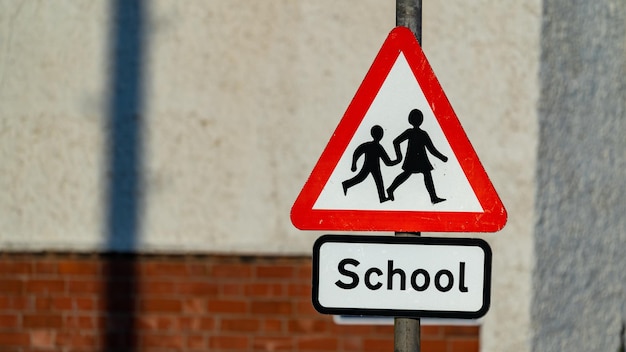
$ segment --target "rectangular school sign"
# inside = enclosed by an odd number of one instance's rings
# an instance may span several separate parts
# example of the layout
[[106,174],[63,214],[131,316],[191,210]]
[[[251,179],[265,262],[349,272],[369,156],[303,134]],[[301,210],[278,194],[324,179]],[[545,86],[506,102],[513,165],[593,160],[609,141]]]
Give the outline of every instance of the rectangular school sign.
[[477,239],[411,237],[324,235],[315,242],[313,253],[313,305],[320,313],[329,314],[453,318],[480,318],[488,311],[490,303],[491,269],[491,249],[485,241]]

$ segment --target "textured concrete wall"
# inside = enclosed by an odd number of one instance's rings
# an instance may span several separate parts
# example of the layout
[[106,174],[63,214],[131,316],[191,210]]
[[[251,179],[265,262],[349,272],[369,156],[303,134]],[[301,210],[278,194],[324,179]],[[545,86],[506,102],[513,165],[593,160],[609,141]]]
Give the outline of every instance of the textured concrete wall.
[[[4,248],[91,250],[100,248],[178,251],[182,250],[308,252],[313,238],[293,229],[289,221],[289,209],[306,176],[395,19],[394,4],[381,2],[283,1],[234,1],[186,2],[160,1],[119,1],[1,2],[0,14],[2,53],[0,60],[0,137],[1,155],[0,236]],[[143,36],[134,42],[131,33]]]
[[[396,2],[375,0],[149,1],[62,0],[53,2],[33,0],[0,4],[0,246],[13,250],[130,250],[170,252],[213,252],[310,254],[312,241],[320,234],[297,231],[289,222],[290,207],[394,23]],[[484,318],[481,343],[485,351],[528,350],[537,119],[540,1],[460,0],[442,2],[424,1],[423,34],[424,50],[509,213],[509,223],[500,234],[478,235],[490,241],[494,254],[492,311]]]
[[533,278],[532,322],[534,351],[618,351],[620,330],[626,318],[626,217],[626,2],[620,0],[578,1],[545,0],[544,7],[541,65],[540,136],[538,160],[537,223],[535,228],[536,260]]

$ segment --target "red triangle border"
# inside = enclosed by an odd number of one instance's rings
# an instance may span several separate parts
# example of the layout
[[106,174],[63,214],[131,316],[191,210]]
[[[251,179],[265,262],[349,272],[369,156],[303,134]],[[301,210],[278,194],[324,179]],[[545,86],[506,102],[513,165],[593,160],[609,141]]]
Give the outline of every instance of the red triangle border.
[[[507,220],[507,212],[475,152],[422,50],[413,33],[407,27],[396,27],[389,34],[341,120],[292,207],[291,216],[292,224],[302,230],[375,231],[416,232],[496,232],[503,228]],[[379,91],[401,52],[403,53],[417,80],[436,118],[472,188],[484,211],[480,212],[461,212],[354,210],[313,209],[314,205]]]

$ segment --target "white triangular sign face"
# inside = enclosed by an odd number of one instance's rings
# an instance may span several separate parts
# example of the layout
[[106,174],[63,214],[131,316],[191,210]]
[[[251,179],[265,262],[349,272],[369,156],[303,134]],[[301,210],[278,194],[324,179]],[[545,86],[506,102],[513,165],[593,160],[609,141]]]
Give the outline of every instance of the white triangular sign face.
[[506,223],[506,212],[416,40],[408,29],[399,26],[390,33],[363,82],[295,203],[292,212],[292,221],[297,228],[323,230],[422,231],[498,231]]
[[[375,210],[444,211],[479,212],[483,210],[474,193],[450,146],[424,96],[403,54],[400,54],[356,132],[334,170],[312,209]],[[414,129],[408,121],[409,112],[417,107],[423,114],[423,123],[418,128],[426,132],[435,148],[449,159],[446,163],[427,154],[427,158],[433,166],[431,173],[437,196],[446,200],[433,205],[424,183],[423,173],[412,173],[408,179],[397,188],[394,201],[380,201],[374,179],[371,175],[362,182],[352,187],[344,194],[342,187],[343,182],[355,176],[357,172],[351,172],[353,153],[359,145],[372,140],[371,126],[382,126],[384,133],[380,143],[391,158],[395,158],[393,140],[407,130]],[[402,163],[388,167],[381,163],[381,171],[384,188],[389,187],[396,177],[403,173]],[[403,154],[405,154],[409,140],[400,144]],[[363,156],[358,161],[359,170],[363,165]]]

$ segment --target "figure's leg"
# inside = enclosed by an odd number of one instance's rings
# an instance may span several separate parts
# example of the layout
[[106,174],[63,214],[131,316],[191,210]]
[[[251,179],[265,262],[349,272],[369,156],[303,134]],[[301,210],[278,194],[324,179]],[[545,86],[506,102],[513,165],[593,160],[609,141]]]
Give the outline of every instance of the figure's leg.
[[424,182],[427,190],[430,196],[432,204],[436,204],[445,201],[445,199],[441,198],[439,198],[436,194],[436,193],[432,176],[431,172],[428,171],[423,173],[424,177]]
[[347,189],[351,187],[365,180],[365,179],[370,172],[370,170],[367,170],[364,166],[359,172],[359,173],[352,178],[343,182],[342,183],[344,194],[345,195],[347,195]]
[[404,171],[396,177],[389,188],[387,189],[388,197],[391,201],[395,200],[394,195],[395,194],[393,194],[397,187],[398,187],[403,183],[410,177],[411,173],[406,171]]
[[380,202],[381,203],[382,203],[388,199],[385,197],[385,193],[384,188],[382,176],[380,170],[372,171],[372,175],[374,179],[377,189]]

